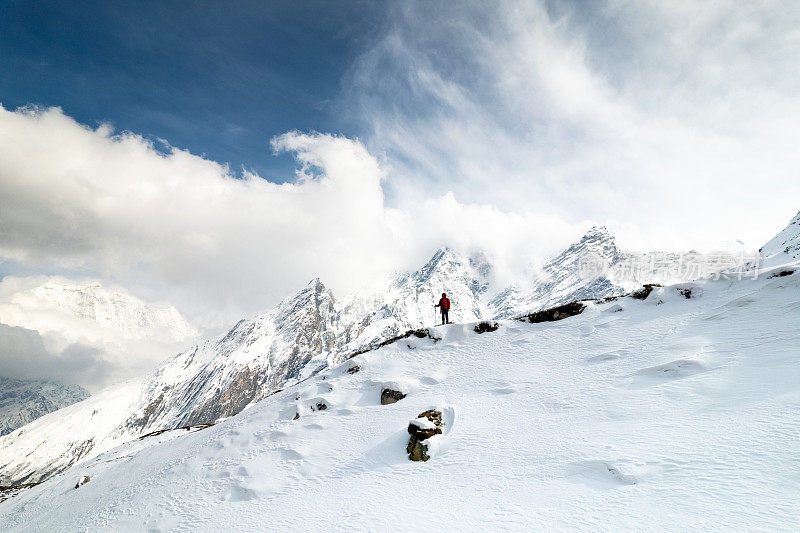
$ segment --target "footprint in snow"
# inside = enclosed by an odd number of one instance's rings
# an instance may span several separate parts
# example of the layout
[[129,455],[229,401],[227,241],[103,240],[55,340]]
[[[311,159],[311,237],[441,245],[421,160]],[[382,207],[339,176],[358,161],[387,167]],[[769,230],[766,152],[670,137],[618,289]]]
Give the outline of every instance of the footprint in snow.
[[304,460],[305,456],[299,452],[290,448],[285,448],[280,450],[280,454],[283,460],[291,461],[295,461]]
[[596,364],[610,361],[619,359],[629,353],[625,350],[614,350],[608,352],[587,358],[586,361],[587,363]]
[[706,372],[711,369],[707,364],[701,361],[693,359],[679,359],[668,363],[643,369],[630,376],[631,381],[628,385],[632,388],[643,388],[660,384],[671,381],[685,378]]
[[598,489],[606,489],[637,484],[640,480],[636,476],[624,473],[619,467],[606,461],[595,460],[593,461],[585,461],[574,463],[567,468],[567,476],[572,478],[590,487]]
[[230,501],[235,502],[252,500],[258,498],[258,493],[254,490],[246,487],[240,483],[236,482],[232,482],[221,498],[225,501]]

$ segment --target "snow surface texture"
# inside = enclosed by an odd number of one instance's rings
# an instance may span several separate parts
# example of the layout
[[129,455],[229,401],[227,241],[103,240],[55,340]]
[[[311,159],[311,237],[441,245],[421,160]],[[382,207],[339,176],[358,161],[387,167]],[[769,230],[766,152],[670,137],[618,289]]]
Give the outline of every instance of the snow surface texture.
[[0,376],[0,435],[4,435],[48,413],[88,398],[89,394],[86,390],[76,385],[68,385],[52,381],[30,380],[19,380],[7,378]]
[[[800,309],[800,272],[773,278],[768,271],[757,279],[705,281],[657,288],[643,301],[627,297],[604,303],[590,303],[582,314],[559,321],[533,324],[501,320],[499,330],[478,335],[471,324],[432,327],[433,339],[410,337],[350,359],[266,398],[236,416],[207,429],[173,431],[129,443],[79,465],[0,504],[0,523],[8,530],[76,531],[106,529],[179,531],[258,530],[622,530],[792,530],[800,520],[799,438],[800,378],[798,313]],[[412,464],[405,453],[408,421],[431,407],[443,411],[444,433],[429,439],[430,461]],[[409,396],[391,405],[380,406],[380,393],[389,383]],[[92,481],[74,489],[84,475]]]
[[[583,238],[547,264],[528,290],[510,289],[500,291],[504,296],[492,296],[492,266],[481,254],[465,257],[449,249],[439,250],[428,263],[415,272],[391,276],[380,290],[368,295],[352,295],[338,300],[318,279],[268,312],[237,324],[225,335],[192,348],[169,360],[148,376],[131,381],[123,388],[130,396],[123,397],[115,388],[97,394],[70,411],[68,420],[57,413],[0,439],[0,485],[36,482],[125,442],[151,432],[213,422],[231,416],[283,387],[335,366],[351,354],[369,349],[406,331],[432,325],[438,314],[434,304],[445,290],[453,303],[449,320],[462,323],[497,317],[506,317],[581,298],[599,298],[625,292],[625,287],[600,276],[586,277],[579,268],[586,259],[606,258],[608,265],[619,261],[622,256],[605,228],[592,228]],[[645,281],[662,281],[649,274]]]

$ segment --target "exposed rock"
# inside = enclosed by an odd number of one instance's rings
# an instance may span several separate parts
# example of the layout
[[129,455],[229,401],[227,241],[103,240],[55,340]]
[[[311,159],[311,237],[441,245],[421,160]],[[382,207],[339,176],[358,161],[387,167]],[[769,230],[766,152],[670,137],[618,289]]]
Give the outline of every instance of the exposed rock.
[[381,405],[386,405],[395,403],[402,399],[406,397],[406,394],[396,390],[389,389],[387,388],[382,390],[381,397]]
[[5,435],[48,413],[90,397],[85,389],[76,385],[68,385],[53,381],[12,379],[0,376],[0,435]]
[[437,342],[442,339],[435,336],[426,328],[421,329],[410,330],[405,333],[375,344],[361,350],[355,352],[348,356],[348,360],[356,356],[382,347],[413,336],[417,338],[429,338]]
[[633,298],[643,300],[648,297],[655,287],[662,287],[658,284],[646,284],[639,289],[630,293],[629,297],[630,296]]
[[38,483],[25,483],[21,484],[17,484],[12,486],[0,486],[0,503],[19,494],[20,492],[38,485]]
[[679,293],[685,297],[687,299],[691,299],[693,295],[692,293],[692,289],[686,288],[678,288]]
[[300,418],[300,413],[298,412],[296,412],[295,417],[294,415],[293,420],[296,420]]
[[[328,407],[326,403],[322,402],[316,404],[316,410],[323,411],[323,410],[327,410]],[[313,406],[312,409],[313,410],[314,410]]]
[[417,418],[410,421],[408,428],[408,432],[410,436],[406,451],[411,461],[427,461],[430,457],[428,453],[428,446],[424,441],[438,434],[442,434],[442,428],[444,425],[441,412],[437,410],[429,410],[420,414]]
[[777,272],[769,276],[768,279],[787,276],[794,274],[794,270],[782,270],[784,271]]
[[475,333],[481,334],[487,332],[491,332],[495,331],[499,328],[499,324],[496,322],[481,321],[483,322],[478,323],[474,328]]
[[360,365],[353,365],[347,369],[347,373],[352,374],[359,372],[361,368]]
[[139,441],[150,437],[157,436],[166,432],[171,431],[182,429],[187,431],[196,430],[200,430],[205,429],[214,425],[214,423],[210,423],[206,424],[202,424],[191,426],[184,426],[175,428],[159,430],[148,433],[139,437]]
[[89,475],[83,475],[75,485],[75,489],[77,489],[81,486],[87,483],[91,480]]
[[586,307],[583,303],[576,301],[567,304],[535,312],[518,318],[518,320],[531,323],[536,323],[561,320],[582,313]]

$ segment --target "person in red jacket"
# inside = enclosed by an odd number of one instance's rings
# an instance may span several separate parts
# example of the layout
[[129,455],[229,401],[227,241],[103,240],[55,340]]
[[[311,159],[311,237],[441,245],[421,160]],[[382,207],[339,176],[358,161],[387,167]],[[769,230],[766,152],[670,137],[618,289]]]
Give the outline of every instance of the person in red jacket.
[[439,303],[434,306],[436,307],[440,307],[442,318],[442,324],[445,324],[449,323],[449,317],[448,317],[450,306],[450,301],[447,297],[446,293],[442,293],[442,297],[440,298]]

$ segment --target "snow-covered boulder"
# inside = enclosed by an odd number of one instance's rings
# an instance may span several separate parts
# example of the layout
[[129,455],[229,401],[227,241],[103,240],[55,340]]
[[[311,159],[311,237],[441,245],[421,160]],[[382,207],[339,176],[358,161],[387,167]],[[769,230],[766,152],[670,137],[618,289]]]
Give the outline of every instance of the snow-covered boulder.
[[410,437],[406,450],[411,461],[427,461],[430,457],[428,453],[429,449],[427,441],[433,436],[442,434],[443,423],[441,411],[431,409],[420,414],[416,419],[412,419],[409,423],[408,430]]

